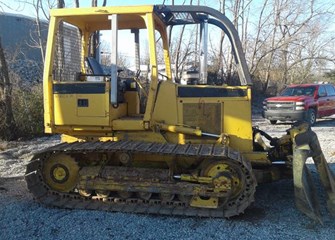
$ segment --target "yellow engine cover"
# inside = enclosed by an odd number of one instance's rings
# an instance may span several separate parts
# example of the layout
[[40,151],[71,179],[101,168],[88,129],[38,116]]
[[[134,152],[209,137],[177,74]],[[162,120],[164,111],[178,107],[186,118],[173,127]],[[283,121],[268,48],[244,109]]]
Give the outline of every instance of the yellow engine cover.
[[54,83],[54,109],[55,125],[72,125],[105,126],[109,126],[109,98],[106,83],[77,83]]

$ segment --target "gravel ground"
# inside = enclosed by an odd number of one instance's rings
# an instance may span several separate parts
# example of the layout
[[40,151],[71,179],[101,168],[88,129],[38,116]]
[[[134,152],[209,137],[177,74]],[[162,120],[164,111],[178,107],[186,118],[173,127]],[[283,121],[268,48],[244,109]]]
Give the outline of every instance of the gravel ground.
[[[90,239],[94,238],[101,239],[325,239],[335,239],[335,219],[330,217],[326,210],[324,193],[320,187],[317,174],[313,164],[309,165],[318,189],[323,217],[323,225],[318,224],[309,219],[297,210],[294,205],[293,189],[292,180],[282,180],[274,183],[261,185],[257,187],[255,202],[247,209],[243,215],[229,219],[218,219],[187,217],[177,217],[129,214],[93,211],[55,209],[47,208],[36,203],[28,192],[23,177],[25,166],[33,152],[59,142],[59,136],[47,138],[41,138],[26,142],[20,142],[0,143],[0,239]],[[335,172],[335,146],[334,141],[335,121],[334,117],[319,121],[313,129],[318,135],[324,153],[334,172]],[[290,125],[283,123],[274,126],[270,125],[259,116],[254,118],[255,124],[273,136],[281,136]]]

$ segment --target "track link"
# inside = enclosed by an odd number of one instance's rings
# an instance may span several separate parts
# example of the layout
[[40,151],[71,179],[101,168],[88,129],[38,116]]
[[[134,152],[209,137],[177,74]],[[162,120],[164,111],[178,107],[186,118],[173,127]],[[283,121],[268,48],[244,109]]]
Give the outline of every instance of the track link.
[[[246,160],[239,153],[226,146],[209,144],[188,144],[184,145],[167,143],[155,143],[134,141],[100,142],[86,142],[64,143],[51,147],[35,154],[27,166],[25,177],[29,191],[34,195],[35,199],[45,205],[49,206],[73,209],[86,209],[138,213],[168,215],[190,216],[211,217],[229,217],[238,215],[244,211],[254,200],[254,194],[257,183],[252,171],[251,164]],[[227,204],[221,207],[213,209],[192,207],[185,203],[177,200],[165,201],[154,199],[145,200],[138,198],[121,199],[116,197],[99,198],[95,196],[91,197],[83,197],[77,192],[64,193],[52,190],[44,181],[42,172],[43,162],[53,154],[94,153],[118,152],[131,151],[134,153],[166,155],[187,156],[194,156],[201,157],[205,159],[229,159],[238,163],[243,171],[246,179],[246,188],[239,198],[227,202]]]

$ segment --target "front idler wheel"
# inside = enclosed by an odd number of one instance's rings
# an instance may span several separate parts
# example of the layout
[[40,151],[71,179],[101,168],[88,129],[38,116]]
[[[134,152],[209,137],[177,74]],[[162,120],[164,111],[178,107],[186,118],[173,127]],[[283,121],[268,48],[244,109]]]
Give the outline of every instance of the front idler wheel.
[[69,192],[73,190],[76,186],[78,182],[79,172],[79,167],[77,163],[74,158],[68,155],[64,154],[56,154],[58,155],[53,155],[45,161],[42,171],[43,171],[43,176],[47,185],[53,190],[64,192]]

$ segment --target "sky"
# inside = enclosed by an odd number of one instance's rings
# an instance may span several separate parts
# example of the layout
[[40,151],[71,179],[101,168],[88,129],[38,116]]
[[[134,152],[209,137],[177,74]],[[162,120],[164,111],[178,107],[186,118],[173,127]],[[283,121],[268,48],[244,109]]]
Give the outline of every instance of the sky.
[[[26,1],[29,2],[34,2],[34,0],[0,0],[0,6],[2,7],[4,12],[19,13],[25,15],[32,16],[35,12],[31,4],[27,4],[21,3]],[[173,0],[117,0],[107,0],[107,6],[120,6],[141,5],[150,4],[148,5],[155,4],[163,4],[164,1],[166,5],[172,5]],[[219,0],[199,0],[200,4],[213,5],[219,5]],[[91,6],[91,0],[79,0],[80,4],[80,7],[87,7]],[[74,0],[65,0],[66,7],[74,7]],[[185,0],[174,0],[174,5],[175,4],[182,4]],[[98,5],[101,6],[103,0],[98,0]],[[198,0],[195,0],[192,2],[197,3]],[[41,1],[45,2],[48,0],[43,0]],[[11,7],[9,8],[5,6]]]

